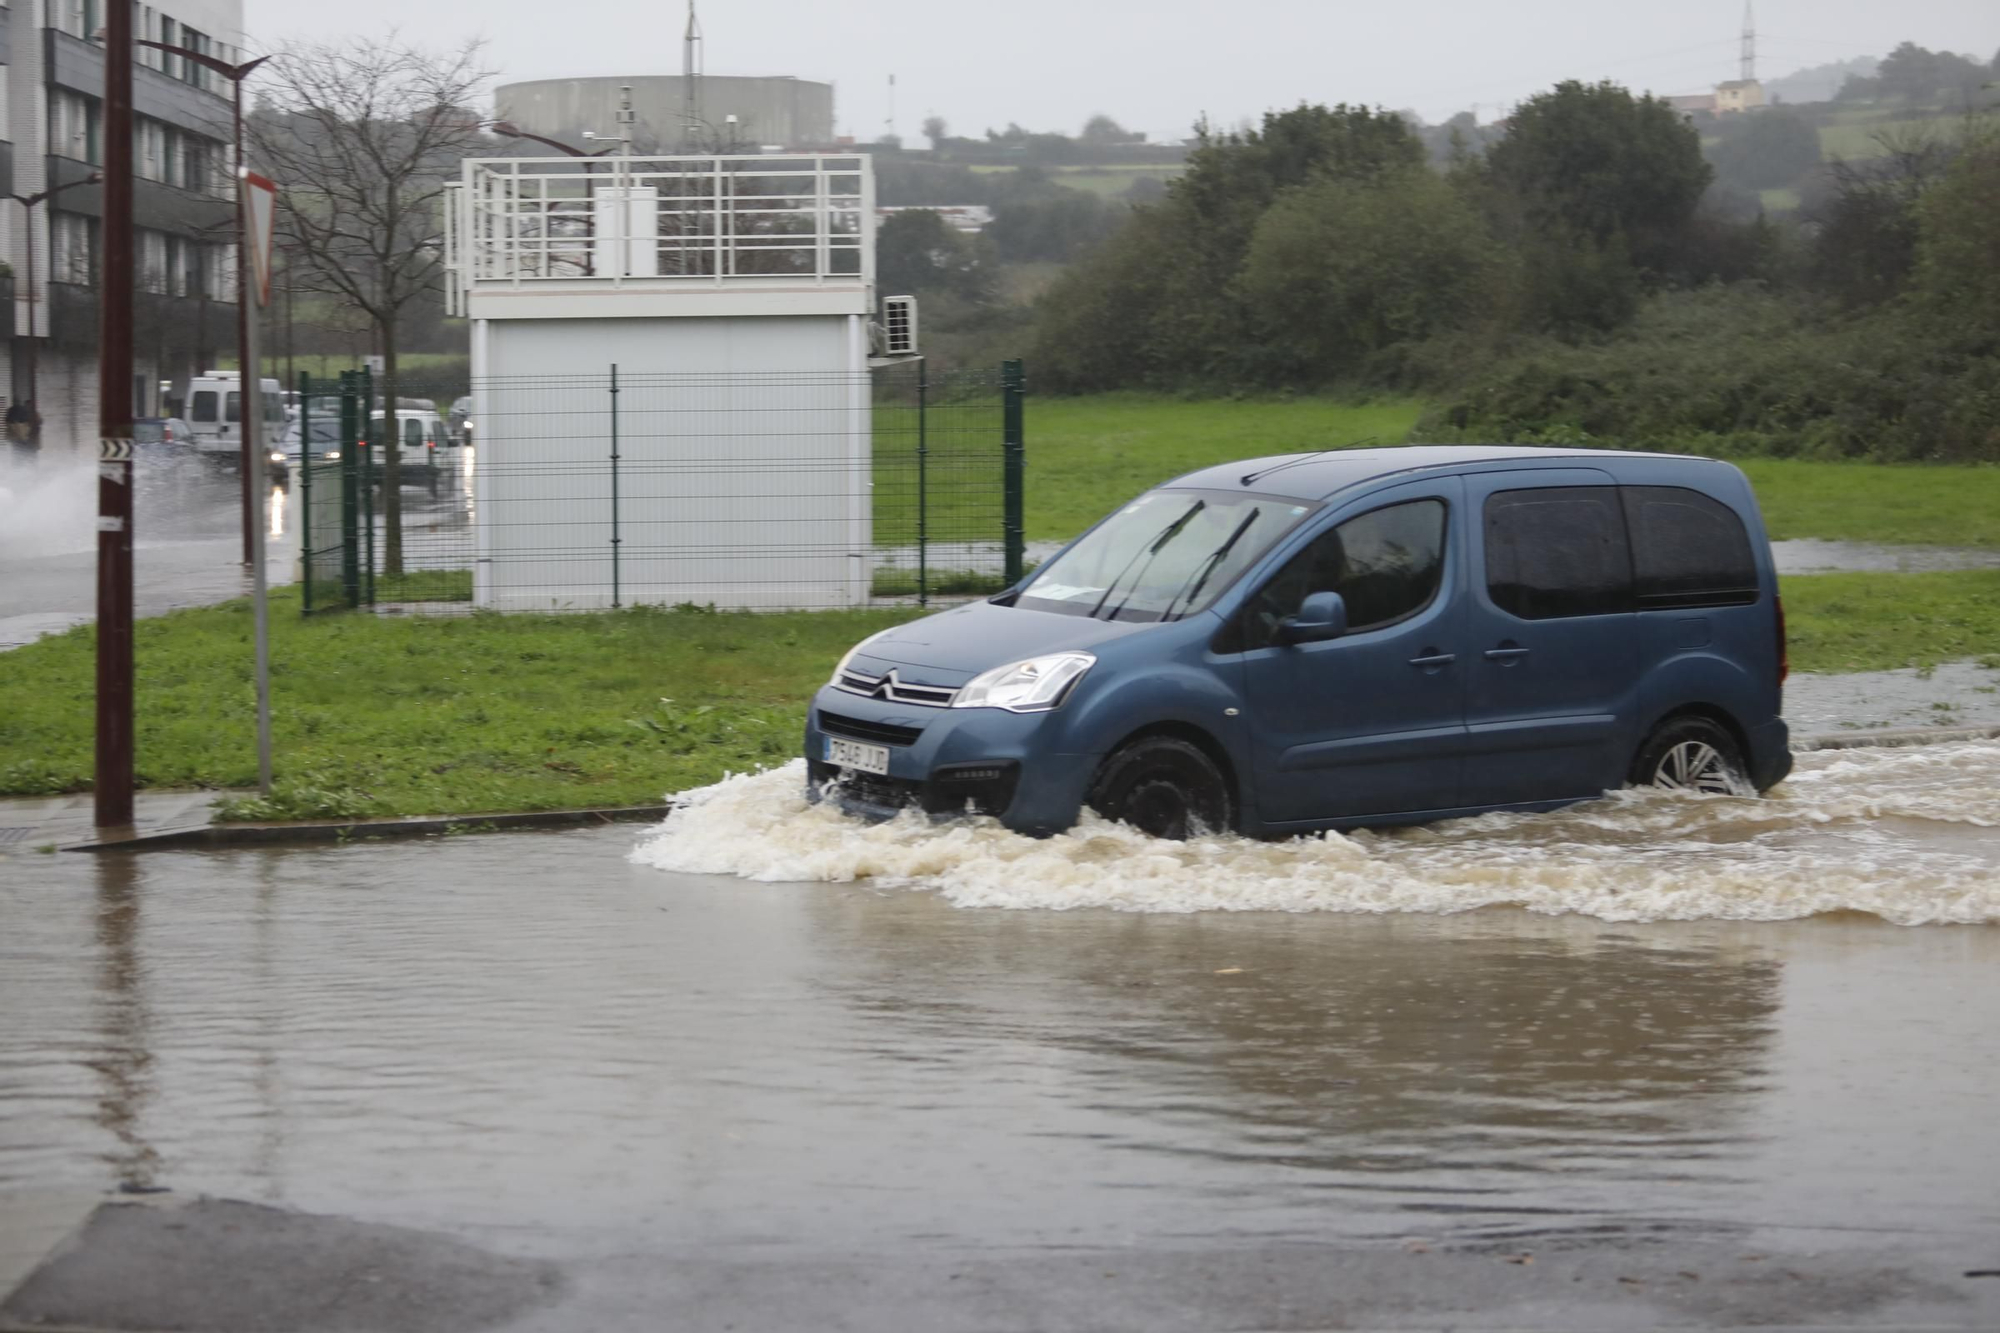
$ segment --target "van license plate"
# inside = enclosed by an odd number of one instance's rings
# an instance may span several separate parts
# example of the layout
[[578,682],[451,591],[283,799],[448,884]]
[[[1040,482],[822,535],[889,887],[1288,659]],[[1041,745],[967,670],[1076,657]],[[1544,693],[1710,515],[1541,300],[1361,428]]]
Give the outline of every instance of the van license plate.
[[884,775],[888,773],[889,752],[887,748],[828,737],[825,741],[825,760],[831,764],[873,774]]

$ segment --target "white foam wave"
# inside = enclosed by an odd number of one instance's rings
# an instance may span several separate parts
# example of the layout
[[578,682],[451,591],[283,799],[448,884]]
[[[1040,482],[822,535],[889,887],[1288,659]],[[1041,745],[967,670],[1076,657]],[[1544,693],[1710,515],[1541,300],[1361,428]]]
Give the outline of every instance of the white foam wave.
[[1839,911],[1868,913],[1899,924],[2000,922],[2000,835],[1983,832],[2000,826],[2000,744],[1982,742],[1903,749],[1868,749],[1802,755],[1793,778],[1765,798],[1735,798],[1634,790],[1546,815],[1490,815],[1420,828],[1262,842],[1233,836],[1167,843],[1089,816],[1068,834],[1041,840],[1014,835],[987,818],[936,824],[912,813],[871,827],[803,799],[803,764],[741,776],[680,795],[681,806],[632,852],[633,860],[671,871],[734,875],[758,881],[853,882],[937,890],[957,906],[1162,912],[1234,911],[1457,912],[1503,905],[1625,922],[1679,919],[1785,919]]

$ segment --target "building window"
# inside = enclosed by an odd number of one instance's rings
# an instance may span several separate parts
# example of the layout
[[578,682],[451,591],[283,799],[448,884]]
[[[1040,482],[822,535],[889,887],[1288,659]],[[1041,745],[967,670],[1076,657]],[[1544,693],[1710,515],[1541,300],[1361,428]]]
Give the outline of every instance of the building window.
[[58,212],[51,215],[52,242],[51,277],[53,281],[91,286],[95,276],[95,220],[78,214]]
[[190,280],[190,251],[195,248],[178,236],[166,236],[165,241],[166,250],[167,294],[174,296],[187,296],[195,288]]
[[142,291],[165,294],[170,290],[170,281],[168,237],[163,233],[142,228],[139,232],[137,287]]

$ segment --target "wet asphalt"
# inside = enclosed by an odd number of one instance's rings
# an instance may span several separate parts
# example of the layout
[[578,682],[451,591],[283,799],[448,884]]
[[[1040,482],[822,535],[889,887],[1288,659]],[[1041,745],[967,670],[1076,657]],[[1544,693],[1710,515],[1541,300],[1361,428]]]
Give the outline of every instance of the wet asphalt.
[[[630,864],[631,828],[326,848],[0,859],[0,1193],[68,1185],[217,1196],[297,1212],[303,1250],[445,1256],[381,1271],[409,1295],[371,1328],[457,1328],[453,1282],[489,1263],[534,1276],[476,1326],[536,1328],[978,1328],[1652,1327],[1660,1324],[1991,1327],[2000,1324],[2000,1282],[1965,1275],[2000,1266],[2000,1155],[1993,1150],[2000,932],[1990,927],[1894,927],[1868,917],[1626,924],[1498,909],[1451,915],[966,911],[927,891],[851,884],[761,884]],[[224,1272],[248,1262],[244,1222],[151,1212],[22,1291],[8,1315],[150,1310],[171,1290],[181,1327],[340,1327],[311,1271],[341,1290],[353,1268],[305,1265],[260,1317],[226,1310]]]

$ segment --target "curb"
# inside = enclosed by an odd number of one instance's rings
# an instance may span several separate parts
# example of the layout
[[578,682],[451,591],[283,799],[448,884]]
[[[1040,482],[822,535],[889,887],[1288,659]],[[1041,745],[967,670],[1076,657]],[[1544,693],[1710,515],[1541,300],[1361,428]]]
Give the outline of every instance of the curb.
[[[193,847],[226,847],[440,835],[462,832],[565,827],[663,819],[674,806],[669,802],[642,805],[549,811],[375,818],[334,821],[276,821],[195,825],[130,836],[68,844],[58,850],[81,852],[128,851]],[[1887,729],[1797,738],[1790,747],[1796,753],[1875,747],[1892,748],[2000,738],[2000,726],[1979,727]]]
[[2000,726],[1888,729],[1842,733],[1804,738],[1793,743],[1791,748],[1796,752],[1874,747],[1901,747],[1975,740],[2000,739]]
[[663,819],[671,807],[666,802],[646,805],[548,811],[352,819],[339,821],[269,821],[199,825],[65,845],[58,850],[82,852],[126,851],[192,847],[220,847],[419,836],[502,829],[551,828]]

